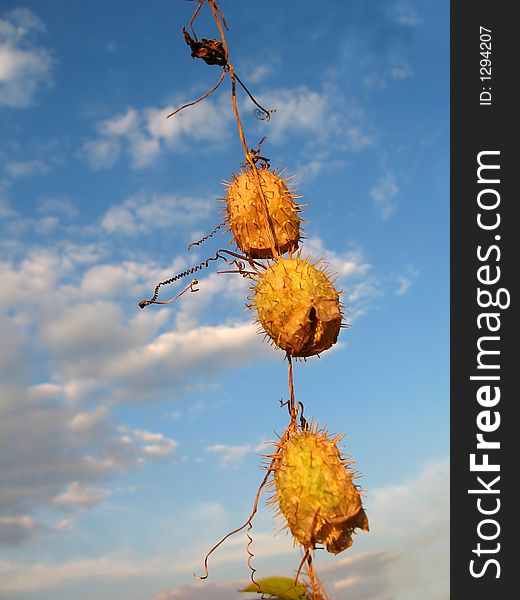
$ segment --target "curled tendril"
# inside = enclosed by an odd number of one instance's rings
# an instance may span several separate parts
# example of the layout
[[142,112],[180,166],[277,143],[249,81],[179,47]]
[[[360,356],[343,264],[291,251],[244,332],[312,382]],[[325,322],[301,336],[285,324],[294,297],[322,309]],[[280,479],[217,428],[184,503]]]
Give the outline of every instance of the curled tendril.
[[157,284],[154,290],[154,292],[151,298],[147,300],[143,300],[139,302],[139,305],[142,309],[149,305],[157,302],[158,295],[159,293],[159,289],[163,286],[169,285],[174,282],[181,279],[186,276],[193,274],[200,270],[208,267],[210,261],[215,261],[223,257],[219,254],[220,250],[214,256],[207,259],[199,264],[168,279]]
[[[246,549],[248,556],[247,563],[250,570],[250,578],[252,582],[257,588],[257,593],[261,593],[261,588],[259,584],[255,578],[256,569],[252,566],[252,561],[255,556],[251,548],[253,543],[253,539],[250,534],[253,527],[253,524],[251,520],[246,530],[246,536],[248,540],[247,544]],[[265,597],[262,591],[261,599],[265,598]]]
[[276,109],[266,110],[262,108],[262,109],[255,108],[253,112],[255,117],[260,120],[264,121],[268,121],[271,119],[271,115],[275,112],[276,112]]
[[234,73],[236,80],[244,90],[247,94],[251,100],[257,107],[254,111],[255,117],[261,120],[270,120],[272,112],[276,112],[276,109],[268,110],[261,106],[249,90],[236,73]]
[[194,242],[190,243],[187,248],[189,252],[189,249],[190,251],[192,247],[201,245],[202,244],[209,239],[215,235],[217,231],[225,225],[224,221],[223,223],[218,224],[209,234]]
[[[227,250],[219,249],[215,254],[199,264],[157,284],[150,299],[140,301],[139,305],[142,309],[151,304],[167,304],[175,300],[187,291],[199,291],[194,289],[189,289],[193,285],[197,285],[199,281],[195,280],[182,292],[172,299],[164,302],[157,302],[160,288],[163,286],[169,285],[185,277],[193,274],[201,270],[209,267],[209,263],[213,261],[222,260],[228,264],[237,268],[237,271],[224,271],[222,272],[239,273],[246,278],[257,274],[256,267],[260,267],[265,268],[262,264],[248,258]],[[244,260],[247,260],[249,265],[256,271],[245,271],[245,265]],[[235,257],[235,260],[230,260],[223,254]]]

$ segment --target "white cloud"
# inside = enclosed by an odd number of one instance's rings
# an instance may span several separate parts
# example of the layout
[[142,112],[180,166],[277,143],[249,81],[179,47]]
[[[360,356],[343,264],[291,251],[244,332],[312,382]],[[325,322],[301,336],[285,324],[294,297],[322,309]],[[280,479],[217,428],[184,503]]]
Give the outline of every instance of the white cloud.
[[130,107],[124,114],[102,122],[98,126],[98,131],[103,135],[110,137],[112,136],[117,137],[122,137],[130,135],[138,126],[139,116],[137,111]]
[[[140,109],[130,106],[124,111],[96,124],[97,137],[84,143],[80,153],[94,169],[112,168],[122,155],[129,159],[131,168],[140,169],[151,167],[160,157],[163,151],[188,152],[195,143],[204,150],[207,146],[222,144],[231,135],[234,118],[228,98],[223,95],[206,99],[195,106],[188,107],[170,118],[165,118],[182,104],[182,100],[164,107],[151,107]],[[347,102],[333,86],[329,85],[317,90],[304,86],[292,89],[281,88],[262,91],[260,95],[264,106],[275,108],[276,112],[268,123],[262,122],[262,135],[267,132],[270,142],[277,143],[284,142],[291,136],[297,134],[309,140],[305,147],[315,156],[318,146],[325,152],[328,163],[334,162],[338,151],[359,151],[375,144],[376,138],[363,110],[352,102]],[[252,70],[252,78],[263,79],[267,73],[263,67]],[[249,99],[244,99],[240,109],[245,113],[250,112]]]
[[[18,214],[10,205],[7,199],[0,197],[0,219],[4,219],[14,217]],[[0,186],[0,192],[2,191]]]
[[386,591],[388,584],[388,571],[399,556],[388,550],[376,550],[340,559],[334,564],[327,566],[322,569],[323,576],[334,590],[340,593],[345,593],[360,600],[383,600],[391,600]]
[[414,72],[410,65],[402,60],[391,66],[390,70],[390,74],[393,79],[401,80],[411,78],[414,74]]
[[[387,50],[383,61],[378,54],[369,53],[362,58],[360,62],[363,66],[362,85],[368,89],[373,90],[382,90],[389,86],[410,78],[414,76],[414,70],[404,51],[402,44],[397,44]],[[404,24],[400,23],[401,27]]]
[[353,321],[353,319],[366,315],[375,300],[383,295],[380,282],[375,278],[371,278],[369,279],[355,282],[348,291],[346,298],[346,303]]
[[349,278],[362,276],[367,274],[371,266],[366,260],[361,250],[348,251],[341,253],[336,252],[325,247],[323,241],[317,237],[313,237],[306,240],[304,248],[303,256],[305,256],[305,251],[308,251],[314,260],[324,259],[331,273],[337,275],[340,280],[348,280]]
[[48,197],[40,200],[38,204],[38,212],[44,215],[55,215],[69,219],[71,219],[77,215],[78,210],[73,201],[68,198],[52,197]]
[[286,89],[272,90],[262,94],[264,104],[277,108],[276,112],[269,124],[270,139],[278,141],[294,131],[311,133],[323,136],[330,125],[328,117],[330,98],[326,93],[316,91],[303,86],[293,89]]
[[140,441],[145,442],[158,442],[164,439],[164,435],[159,433],[155,433],[145,430],[134,430],[133,433],[134,437]]
[[408,27],[414,27],[422,23],[422,19],[413,6],[412,7],[408,2],[398,2],[397,9],[397,22],[401,25]]
[[221,459],[221,466],[228,467],[237,466],[244,458],[248,454],[254,452],[254,449],[252,445],[248,444],[240,446],[240,445],[215,444],[206,447],[206,451],[215,453],[220,455]]
[[[111,299],[124,295],[137,298],[153,289],[158,280],[163,280],[186,267],[185,258],[181,256],[173,260],[170,264],[160,268],[155,265],[126,260],[119,263],[105,263],[99,261],[83,273],[79,292],[86,299]],[[166,317],[166,312],[162,314],[162,318]]]
[[382,535],[403,538],[410,536],[421,539],[428,540],[430,536],[446,540],[447,530],[443,531],[437,529],[440,525],[446,526],[449,519],[449,459],[444,459],[427,464],[416,478],[408,481],[376,490],[370,494],[367,503],[370,513],[371,529]]
[[47,173],[50,169],[50,166],[41,160],[35,159],[19,162],[10,162],[5,164],[5,169],[9,176],[14,178],[18,178],[33,175],[38,175]]
[[[263,344],[251,322],[242,324],[230,325],[202,326],[185,331],[174,331],[160,334],[149,343],[135,345],[125,352],[116,353],[106,361],[106,365],[101,365],[96,361],[94,365],[105,380],[116,386],[113,398],[132,398],[145,400],[173,387],[181,394],[186,381],[193,372],[203,379],[220,369],[237,367],[256,359],[263,355],[271,355],[272,351],[267,344]],[[90,365],[87,372],[77,371],[78,377],[87,376],[91,369]]]
[[[160,458],[164,458],[172,454],[178,448],[178,443],[174,440],[165,436],[164,434],[151,432],[147,430],[141,430],[135,429],[127,432],[127,436],[132,437],[137,441],[141,443],[141,449],[143,457]],[[122,431],[126,431],[124,428]]]
[[98,139],[86,141],[81,148],[80,155],[86,159],[93,170],[100,170],[112,168],[117,162],[121,151],[121,144],[117,139],[107,138],[100,138]]
[[[123,112],[96,124],[98,137],[85,142],[80,153],[94,169],[112,168],[123,153],[128,157],[132,168],[139,169],[150,167],[159,159],[161,151],[186,152],[195,143],[220,143],[228,138],[231,132],[231,125],[234,118],[227,98],[220,96],[216,99],[210,98],[194,106],[187,108],[167,120],[167,115],[175,110],[182,103],[161,107],[149,107],[141,110],[130,106]],[[375,137],[363,111],[354,105],[348,105],[339,93],[331,87],[315,90],[305,86],[292,89],[271,89],[261,93],[263,105],[276,108],[276,112],[267,124],[262,123],[264,134],[266,127],[270,141],[275,143],[284,142],[290,135],[297,134],[308,137],[314,156],[318,142],[326,150],[327,160],[332,161],[333,155],[338,149],[356,151],[372,146],[375,142]],[[256,69],[251,75],[260,79],[266,76],[265,69]],[[245,111],[250,109],[245,100],[241,109]]]
[[417,270],[413,267],[409,267],[406,274],[397,276],[398,287],[395,291],[395,295],[404,295],[408,291],[412,284],[419,274]]
[[[0,454],[2,458],[2,477],[4,484],[0,492],[0,514],[9,520],[3,523],[4,529],[11,524],[4,538],[25,532],[28,540],[30,532],[44,526],[33,520],[30,513],[41,513],[42,509],[68,510],[77,508],[91,509],[109,496],[111,490],[97,486],[98,481],[109,479],[118,474],[168,456],[176,449],[177,443],[162,434],[150,432],[156,441],[148,444],[134,437],[131,430],[127,440],[112,425],[110,412],[100,404],[92,412],[79,409],[65,399],[66,383],[61,386],[51,383],[29,386],[23,384],[23,374],[19,374],[10,384],[2,386],[0,410]],[[27,515],[30,521],[15,522],[11,519],[21,513]]]
[[43,23],[36,15],[26,8],[17,8],[5,14],[0,19],[0,106],[15,108],[22,108],[31,105],[38,90],[42,85],[50,83],[50,75],[53,61],[48,50],[41,46],[36,45],[35,40],[36,36],[46,30]]
[[140,110],[130,107],[124,112],[97,123],[96,128],[98,137],[85,142],[79,152],[89,163],[93,169],[107,169],[113,167],[122,155],[129,157],[131,168],[139,170],[150,167],[158,160],[161,152],[166,150],[185,151],[194,142],[213,142],[218,143],[227,138],[229,134],[229,125],[233,117],[227,102],[209,99],[193,107],[189,107],[168,120],[167,115],[175,110],[178,106],[151,107]]
[[75,481],[69,484],[65,492],[56,496],[52,501],[52,505],[60,509],[67,510],[80,507],[89,510],[98,504],[111,494],[109,490],[85,485],[79,482]]
[[4,517],[0,516],[0,544],[4,544],[10,546],[21,546],[31,542],[42,528],[42,527],[31,518],[27,516],[10,516]]
[[[153,462],[171,459],[179,446],[176,440],[162,432],[118,426],[110,407],[112,402],[145,402],[174,394],[175,401],[216,373],[274,353],[260,340],[251,321],[203,325],[196,310],[191,312],[192,328],[176,326],[175,312],[167,309],[140,311],[136,301],[148,295],[156,282],[184,265],[184,258],[175,260],[168,266],[133,262],[103,263],[104,253],[99,247],[68,243],[55,248],[30,248],[19,258],[0,260],[0,333],[11,343],[0,347],[0,367],[5,377],[0,390],[0,452],[4,485],[0,492],[0,511],[6,540],[31,541],[40,529],[50,536],[62,529],[47,524],[49,517],[34,517],[44,511],[92,507],[104,501],[110,491],[109,481],[118,474]],[[215,274],[205,289],[201,280],[201,298],[205,293],[204,303],[216,300],[226,283]],[[32,363],[51,366],[42,379],[34,379]],[[239,295],[228,285],[229,293],[221,294],[225,302]],[[135,299],[131,306],[118,300],[121,295]],[[25,515],[30,521],[17,521],[20,515]]]
[[228,136],[233,117],[228,99],[223,97],[216,100],[207,99],[195,106],[188,107],[167,120],[166,116],[179,107],[171,105],[163,108],[148,108],[143,113],[146,131],[154,139],[166,142],[169,147],[179,148],[181,144],[189,140],[200,141],[219,141]]
[[[43,561],[29,565],[22,563],[0,560],[0,593],[11,594],[51,589],[75,582],[90,581],[94,579],[116,581],[124,581],[141,578],[155,581],[166,578],[185,577],[187,573],[199,572],[201,568],[201,558],[207,551],[207,545],[212,541],[206,540],[199,543],[196,547],[184,548],[182,558],[178,554],[147,557],[125,551],[116,552],[94,557],[79,557],[59,562]],[[291,555],[295,552],[292,543],[287,536],[278,536],[273,539],[272,533],[255,532],[255,555],[275,557]],[[228,541],[213,557],[212,566],[245,562],[244,540],[241,535]],[[198,586],[179,585],[175,594],[182,590],[206,593],[216,587],[210,582],[199,582]],[[169,590],[162,598],[179,597],[184,598],[192,596],[167,595],[173,592]],[[240,582],[235,589],[243,586],[246,582]],[[242,594],[237,593],[237,600],[242,599]]]
[[323,579],[338,591],[343,590],[351,597],[369,600],[406,600],[426,597],[432,600],[446,600],[449,595],[449,459],[443,459],[426,464],[418,476],[405,482],[370,491],[364,504],[370,521],[370,534],[363,538],[363,546],[371,549],[352,553],[322,568]]
[[372,265],[366,259],[362,251],[358,249],[339,253],[326,248],[321,239],[314,237],[306,241],[304,250],[310,252],[313,260],[323,258],[329,272],[338,278],[335,285],[338,290],[345,292],[342,301],[348,309],[348,321],[354,320],[366,314],[376,299],[382,296],[382,287],[380,282],[371,272]]
[[85,359],[91,353],[107,356],[127,346],[131,338],[123,322],[123,318],[119,306],[104,300],[73,305],[58,316],[44,324],[42,328],[43,339],[48,346],[53,348],[58,355]]
[[179,303],[175,319],[177,331],[186,331],[197,327],[201,320],[207,321],[211,314],[220,303],[228,308],[232,305],[237,306],[237,312],[243,309],[245,300],[249,294],[250,283],[244,278],[237,276],[212,272],[209,276],[201,280],[198,286],[199,292],[190,295],[187,301]]
[[[370,521],[371,532],[360,535],[353,547],[344,554],[334,557],[317,554],[317,570],[330,594],[339,598],[346,596],[362,600],[407,600],[426,597],[430,600],[446,600],[449,596],[449,459],[429,463],[416,477],[404,482],[370,491],[365,504]],[[64,584],[96,579],[118,581],[139,578],[146,580],[156,589],[158,578],[166,577],[171,581],[201,569],[200,562],[212,541],[199,540],[197,546],[183,548],[183,557],[172,555],[140,556],[126,552],[118,552],[93,558],[79,557],[59,562],[45,562],[29,565],[12,561],[0,561],[0,590],[6,594],[56,588]],[[274,537],[271,531],[263,531],[255,527],[253,532],[255,557],[254,566],[264,575],[268,564],[268,573],[286,575],[287,564],[297,565],[299,558],[290,536],[278,535]],[[191,585],[179,584],[153,597],[157,600],[205,598],[221,586],[228,593],[243,586],[232,582],[219,583],[216,588],[209,581]],[[243,565],[246,557],[244,536],[240,535],[230,539],[212,556],[210,568],[220,570],[227,564],[239,563]],[[225,518],[220,504],[208,502],[194,506],[189,518]],[[284,572],[276,572],[281,564]],[[237,593],[237,600],[243,596]]]
[[219,443],[206,446],[205,450],[215,454],[220,457],[220,467],[224,468],[235,467],[241,463],[247,455],[252,454],[256,456],[260,453],[263,454],[270,454],[274,445],[272,441],[264,440],[257,444],[232,445]]
[[263,80],[271,73],[272,67],[267,63],[260,63],[262,64],[257,64],[248,71],[245,78],[247,83],[254,84],[258,83]]
[[143,194],[145,193],[127,199],[120,204],[110,207],[103,217],[101,222],[102,228],[111,233],[115,232],[130,235],[149,233],[157,229],[168,229],[175,226],[184,228],[206,218],[210,212],[214,202],[202,198],[186,197],[180,197],[173,195]]
[[189,519],[200,522],[210,522],[227,523],[227,516],[226,511],[222,504],[215,502],[208,502],[200,501],[195,504],[187,513]]
[[303,135],[307,137],[314,157],[319,149],[324,155],[321,160],[333,161],[338,150],[358,151],[374,145],[375,137],[362,109],[352,103],[348,103],[333,85],[317,90],[302,86],[292,89],[273,89],[262,92],[263,105],[277,109],[269,122],[262,127],[266,129],[270,141],[276,143],[283,142],[293,135]]
[[373,145],[375,141],[375,136],[371,133],[362,129],[359,125],[354,125],[347,128],[345,134],[346,134],[345,138],[348,144],[348,147],[352,150],[357,151]]
[[[75,414],[68,424],[68,428],[74,435],[81,434],[92,431],[94,429],[106,420],[109,415],[108,407],[99,405],[94,410],[81,412]],[[56,393],[55,391],[59,386],[48,384],[41,384],[40,388],[44,386],[51,388],[52,392]]]
[[[62,526],[48,524],[51,512],[76,509],[78,514],[105,501],[111,489],[110,482],[119,474],[154,462],[176,459],[178,442],[165,432],[123,426],[117,422],[111,403],[147,402],[167,397],[174,401],[211,380],[215,375],[258,359],[281,357],[267,344],[263,343],[250,319],[222,321],[213,316],[215,306],[243,306],[248,282],[239,277],[214,273],[200,280],[200,291],[180,300],[177,309],[152,307],[141,312],[136,303],[149,295],[155,283],[184,268],[186,257],[175,258],[169,266],[135,261],[107,262],[103,246],[65,242],[54,248],[28,247],[20,257],[19,252],[0,262],[0,331],[11,343],[0,351],[0,367],[7,376],[0,392],[0,451],[4,482],[0,495],[0,516],[9,519],[10,538],[31,541],[40,530],[51,536],[70,526],[70,521]],[[332,253],[326,250],[318,239],[311,241],[311,248],[330,259],[331,266],[347,281],[363,280],[369,267],[361,252]],[[236,464],[248,454],[258,452],[258,446],[213,444],[210,449],[226,465]],[[36,380],[31,364],[49,365],[48,372]],[[63,205],[50,203],[40,209],[63,212]],[[147,213],[138,216],[144,224],[155,222]],[[162,204],[151,211],[161,219]],[[121,303],[121,298],[135,298],[135,304]],[[31,521],[13,522],[23,514]],[[137,224],[136,207],[132,207],[131,215]],[[169,208],[181,208],[174,202]]]
[[[371,578],[374,584],[378,580],[383,589],[369,597],[378,600],[419,598],[426,596],[432,600],[446,600],[449,596],[449,532],[450,528],[449,493],[449,459],[444,459],[427,464],[417,477],[407,482],[377,490],[370,494],[366,503],[372,534],[376,539],[371,543],[385,549],[386,557],[381,556],[370,565],[366,563],[361,582],[366,584]],[[382,570],[381,562],[382,557],[387,564]],[[356,589],[350,589],[351,594],[355,595]]]
[[375,204],[377,210],[380,216],[384,220],[388,220],[391,216],[397,207],[397,205],[392,199],[400,192],[396,182],[395,177],[392,173],[386,173],[370,190],[370,194]]
[[86,142],[83,147],[83,151],[93,168],[98,169],[110,168],[115,165],[123,148],[129,155],[132,168],[141,169],[150,166],[158,155],[160,148],[159,141],[147,135],[143,128],[143,118],[135,108],[128,108],[126,112],[122,114],[98,123],[97,128],[100,137]]
[[104,555],[93,558],[82,558],[53,563],[38,562],[28,566],[0,560],[0,572],[2,576],[0,584],[0,592],[11,594],[35,591],[59,586],[76,581],[89,580],[96,578],[116,580],[154,575],[171,572],[172,568],[167,559],[161,558],[145,560],[141,557],[120,554]]

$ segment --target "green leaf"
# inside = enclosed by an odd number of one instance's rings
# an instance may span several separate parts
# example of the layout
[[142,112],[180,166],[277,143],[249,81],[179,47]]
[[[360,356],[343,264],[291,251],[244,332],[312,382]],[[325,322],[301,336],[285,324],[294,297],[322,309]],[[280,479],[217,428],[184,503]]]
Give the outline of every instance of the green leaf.
[[294,579],[283,577],[269,577],[257,581],[258,586],[252,583],[240,591],[243,592],[253,592],[269,594],[283,600],[308,600],[308,598],[305,585],[298,583],[295,587],[294,583]]

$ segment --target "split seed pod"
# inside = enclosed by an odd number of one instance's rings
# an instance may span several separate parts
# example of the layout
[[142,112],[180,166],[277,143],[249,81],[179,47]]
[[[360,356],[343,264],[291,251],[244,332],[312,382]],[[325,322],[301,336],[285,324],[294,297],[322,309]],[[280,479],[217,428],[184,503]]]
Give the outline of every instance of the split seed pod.
[[341,306],[338,293],[326,273],[317,267],[318,263],[311,264],[308,260],[296,258],[281,258],[271,264],[259,278],[253,292],[252,299],[258,315],[258,320],[263,330],[276,345],[294,357],[306,357],[318,354],[328,349],[336,343],[342,322]]
[[353,481],[353,475],[348,468],[349,463],[345,462],[340,453],[337,444],[343,436],[338,436],[330,440],[326,431],[319,432],[314,425],[308,430],[297,430],[285,441],[276,458],[274,470],[275,495],[269,501],[279,508],[279,514],[284,516],[288,527],[295,539],[305,547],[314,549],[317,543],[323,543],[329,552],[336,554],[350,547],[353,543],[352,536],[357,527],[365,532],[369,530],[368,520],[363,508],[359,492]]
[[257,169],[264,197],[267,204],[267,217],[265,207],[255,174],[250,168],[246,168],[238,177],[234,176],[228,187],[226,199],[226,220],[234,237],[234,241],[243,253],[252,258],[274,258],[273,243],[279,254],[295,251],[298,247],[301,220],[298,214],[301,210],[295,202],[295,197],[286,184],[287,180],[282,179],[277,173],[264,168]]

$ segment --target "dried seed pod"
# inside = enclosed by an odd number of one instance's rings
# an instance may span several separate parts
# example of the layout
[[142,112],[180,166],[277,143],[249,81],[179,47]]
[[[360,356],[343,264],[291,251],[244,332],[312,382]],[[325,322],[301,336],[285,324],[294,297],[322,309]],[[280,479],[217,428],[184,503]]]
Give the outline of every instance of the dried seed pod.
[[337,446],[343,435],[330,440],[326,431],[318,431],[316,425],[307,430],[296,430],[284,442],[276,457],[274,469],[274,481],[276,492],[269,502],[278,507],[280,515],[284,516],[288,527],[296,540],[306,548],[315,548],[316,543],[323,543],[329,552],[336,554],[352,546],[352,536],[356,528],[369,531],[368,520],[363,508],[359,492],[353,481],[353,475],[347,467],[352,463],[347,463],[342,457]]
[[282,179],[277,173],[264,168],[258,169],[263,194],[267,203],[267,219],[263,200],[259,190],[256,177],[250,168],[246,168],[238,177],[233,176],[233,180],[228,186],[228,192],[226,198],[226,220],[234,237],[234,241],[243,253],[252,258],[274,258],[272,246],[273,242],[279,254],[296,251],[300,237],[300,208],[295,202],[295,197],[286,184],[287,180]]
[[306,357],[318,354],[328,349],[336,343],[342,322],[341,306],[338,293],[325,272],[307,260],[296,258],[280,258],[268,267],[260,277],[254,289],[253,304],[256,308],[259,322],[265,332],[276,345],[295,357]]

